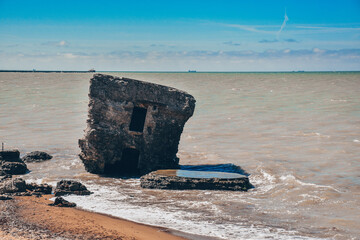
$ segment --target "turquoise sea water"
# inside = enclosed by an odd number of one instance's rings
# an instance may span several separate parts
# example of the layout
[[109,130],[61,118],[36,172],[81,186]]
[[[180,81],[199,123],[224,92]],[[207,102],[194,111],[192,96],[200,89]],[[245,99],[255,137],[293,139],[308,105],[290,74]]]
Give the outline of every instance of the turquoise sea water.
[[31,171],[25,178],[33,181],[53,183],[62,178],[78,178],[96,193],[87,197],[67,197],[83,208],[106,213],[144,223],[163,226],[187,232],[224,239],[305,239],[309,238],[342,239],[359,239],[360,174],[360,73],[144,73],[116,72],[107,74],[134,78],[170,86],[184,90],[193,95],[197,101],[194,115],[186,124],[181,140],[178,156],[182,165],[232,163],[242,167],[250,174],[250,180],[256,187],[248,192],[175,191],[140,189],[139,179],[121,179],[103,178],[86,172],[77,156],[79,152],[77,141],[81,137],[86,126],[89,80],[93,74],[83,73],[0,73],[0,139],[9,148],[17,148],[23,153],[35,150],[43,150],[55,155],[51,161],[38,164],[28,164]]

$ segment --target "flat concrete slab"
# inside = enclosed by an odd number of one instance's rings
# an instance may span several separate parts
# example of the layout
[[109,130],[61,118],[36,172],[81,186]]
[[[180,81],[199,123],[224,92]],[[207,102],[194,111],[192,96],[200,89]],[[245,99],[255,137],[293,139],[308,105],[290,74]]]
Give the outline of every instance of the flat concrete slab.
[[158,170],[154,172],[154,174],[166,176],[174,176],[188,178],[200,178],[207,179],[214,178],[225,179],[229,179],[248,178],[244,175],[243,175],[236,173],[219,172],[207,171],[200,171],[182,170],[172,169],[168,169],[166,170]]
[[141,187],[145,188],[162,189],[185,190],[193,189],[204,190],[221,190],[242,191],[246,191],[252,187],[247,176],[236,173],[201,171],[182,170],[176,169],[167,169],[165,170],[158,170],[150,173],[141,177]]

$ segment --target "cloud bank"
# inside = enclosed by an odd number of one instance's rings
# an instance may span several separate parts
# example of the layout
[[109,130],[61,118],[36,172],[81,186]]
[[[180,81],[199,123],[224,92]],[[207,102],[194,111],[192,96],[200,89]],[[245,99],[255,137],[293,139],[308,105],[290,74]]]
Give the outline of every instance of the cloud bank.
[[189,69],[195,69],[199,71],[295,71],[299,70],[314,71],[331,71],[360,70],[360,49],[349,49],[333,50],[314,48],[312,49],[301,49],[297,50],[285,49],[278,50],[270,49],[260,52],[246,50],[240,51],[208,51],[204,50],[186,51],[125,51],[95,52],[91,53],[85,52],[64,52],[55,54],[43,53],[20,54],[18,53],[0,52],[0,64],[3,69],[31,69],[86,70],[93,67],[98,70],[111,71],[109,70],[124,71],[185,71]]

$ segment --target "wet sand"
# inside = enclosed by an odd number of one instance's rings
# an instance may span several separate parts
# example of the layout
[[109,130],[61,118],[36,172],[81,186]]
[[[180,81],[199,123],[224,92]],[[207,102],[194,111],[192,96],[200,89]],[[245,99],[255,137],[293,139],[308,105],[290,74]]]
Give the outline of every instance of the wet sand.
[[41,197],[16,197],[16,200],[4,201],[0,201],[0,208],[1,212],[0,219],[0,239],[5,239],[9,240],[18,239],[102,239],[145,240],[153,240],[157,239],[178,240],[190,239],[174,235],[170,230],[163,228],[149,226],[101,214],[90,212],[75,208],[62,208],[47,205],[53,202],[48,200],[54,196],[50,195],[45,195]]

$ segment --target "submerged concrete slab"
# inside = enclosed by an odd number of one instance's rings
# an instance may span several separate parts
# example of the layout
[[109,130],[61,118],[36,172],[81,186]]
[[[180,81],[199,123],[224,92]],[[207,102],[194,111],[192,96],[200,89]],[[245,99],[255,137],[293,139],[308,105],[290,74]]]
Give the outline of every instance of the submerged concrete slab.
[[242,191],[246,191],[252,187],[247,176],[236,173],[218,172],[199,171],[195,171],[172,169],[167,169],[165,170],[158,170],[141,177],[141,187],[145,188],[164,189],[184,190],[188,189],[209,190],[221,190]]

